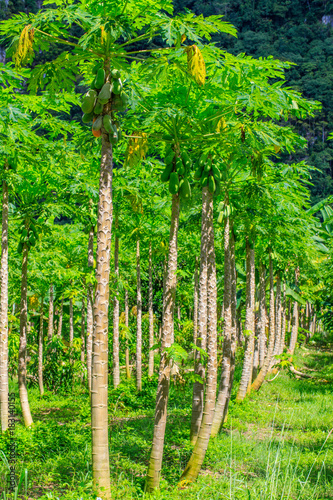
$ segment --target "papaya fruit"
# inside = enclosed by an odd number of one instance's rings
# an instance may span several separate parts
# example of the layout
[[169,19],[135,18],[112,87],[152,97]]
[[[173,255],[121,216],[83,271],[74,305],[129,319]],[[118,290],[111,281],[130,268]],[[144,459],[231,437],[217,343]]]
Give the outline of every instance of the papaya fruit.
[[82,122],[84,123],[88,123],[92,121],[93,119],[94,113],[92,112],[90,113],[85,113],[82,117]]
[[185,173],[185,168],[181,159],[182,158],[178,158],[176,162],[176,168],[178,175],[184,175]]
[[169,181],[171,173],[173,168],[173,164],[172,163],[168,163],[170,164],[167,164],[164,170],[161,175],[161,180],[162,182],[166,182]]
[[38,232],[35,226],[35,225],[32,224],[31,227],[31,229],[37,241],[39,234],[38,236]]
[[96,75],[98,71],[102,66],[102,64],[99,60],[94,66],[92,72],[95,76]]
[[179,178],[177,173],[176,172],[172,172],[170,176],[169,185],[169,192],[173,195],[177,194],[179,190]]
[[22,232],[22,237],[24,238],[28,236],[28,232],[27,229],[23,229]]
[[111,74],[112,78],[117,79],[119,79],[121,75],[120,76],[120,71],[117,69],[113,69],[111,72]]
[[100,115],[102,113],[104,105],[101,103],[99,99],[98,98],[94,108],[94,114],[96,115]]
[[34,236],[35,235],[31,235],[29,238],[29,243],[31,246],[35,246],[36,242],[36,240]]
[[200,182],[201,186],[202,187],[206,187],[208,182],[208,175],[206,174],[204,175],[203,175]]
[[214,195],[217,196],[219,196],[221,192],[221,185],[220,180],[216,179],[215,178],[216,187]]
[[172,150],[168,152],[165,157],[165,164],[172,164],[173,162],[173,161],[175,154],[173,150]]
[[109,135],[109,140],[112,145],[113,145],[117,144],[118,140],[118,135],[117,131],[115,131],[110,134]]
[[201,178],[203,171],[203,167],[198,167],[194,174],[194,179],[199,180]]
[[92,130],[93,136],[97,138],[101,136],[101,130],[97,130],[97,131],[93,129]]
[[99,131],[101,129],[103,121],[103,117],[100,115],[95,119],[94,119],[92,128],[93,128],[94,131]]
[[112,109],[116,111],[125,111],[126,109],[126,105],[124,105],[124,103],[121,97],[117,95],[112,101]]
[[95,81],[95,85],[97,89],[101,89],[104,84],[105,80],[105,72],[103,68],[99,68],[96,75]]
[[210,175],[209,177],[208,188],[210,193],[213,194],[214,194],[216,187],[215,180],[213,175]]
[[87,114],[92,112],[94,107],[95,101],[97,94],[95,90],[90,89],[84,96],[81,108],[83,113]]
[[114,94],[119,95],[121,92],[122,88],[122,84],[119,78],[113,82],[113,88],[112,90]]
[[102,87],[99,93],[98,98],[99,100],[104,101],[106,100],[107,102],[111,97],[111,93],[112,89],[111,88],[111,84],[108,82],[106,82]]
[[185,169],[189,169],[191,167],[192,163],[186,151],[183,151],[181,154],[181,156]]
[[212,167],[212,160],[210,157],[206,163],[204,167],[204,171],[207,173],[209,173]]
[[199,162],[199,166],[203,167],[205,164],[207,160],[208,154],[209,153],[203,153],[200,157]]
[[17,248],[18,253],[22,253],[23,249],[23,243],[20,241]]
[[104,115],[103,120],[103,125],[106,131],[106,132],[111,133],[114,131],[113,128],[112,120],[110,115]]
[[119,142],[122,138],[122,130],[119,126],[117,129],[118,136],[118,140]]
[[219,169],[216,164],[212,164],[212,169],[213,175],[216,181],[217,180],[221,180],[221,173]]
[[191,195],[191,188],[188,180],[187,179],[183,179],[180,185],[180,187],[179,192],[182,198],[186,200],[190,199]]

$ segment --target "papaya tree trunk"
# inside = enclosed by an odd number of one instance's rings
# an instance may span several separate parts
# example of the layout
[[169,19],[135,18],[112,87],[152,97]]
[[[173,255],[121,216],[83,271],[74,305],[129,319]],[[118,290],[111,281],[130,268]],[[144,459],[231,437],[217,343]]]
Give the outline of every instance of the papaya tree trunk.
[[43,377],[43,351],[44,319],[44,297],[42,296],[41,298],[40,317],[39,333],[38,342],[38,381],[40,393],[42,395],[44,394]]
[[81,315],[81,351],[80,355],[81,367],[82,372],[81,375],[81,381],[82,385],[84,383],[85,363],[85,351],[86,349],[85,342],[85,299],[83,296],[82,300]]
[[[207,216],[209,208],[208,204],[207,187],[202,190],[202,209],[201,232],[200,266],[199,285],[199,310],[197,346],[204,351],[206,350],[207,324],[207,260],[208,242],[207,238],[208,230],[208,218]],[[204,400],[204,383],[196,380],[193,385],[192,408],[192,412],[190,434],[190,438],[191,444],[195,444],[199,433],[203,414]],[[205,374],[204,360],[202,354],[196,350],[195,353],[195,374],[204,382]]]
[[140,257],[140,240],[138,237],[136,248],[136,260],[137,282],[137,325],[136,348],[136,382],[137,390],[140,391],[142,390],[142,307],[141,284],[141,280]]
[[1,253],[1,258],[0,281],[1,285],[0,300],[0,407],[1,429],[2,433],[8,429],[8,394],[9,390],[8,385],[8,185],[5,179],[3,180],[2,191],[2,218]]
[[249,391],[252,378],[253,355],[254,351],[255,331],[255,254],[254,245],[250,244],[248,237],[246,240],[246,311],[245,324],[246,346],[243,365],[243,369],[239,389],[236,398],[236,402],[241,402]]
[[196,346],[197,341],[198,325],[198,258],[196,255],[195,262],[194,283],[194,293],[193,314],[193,342]]
[[163,302],[163,315],[160,364],[156,401],[153,439],[146,480],[145,489],[149,493],[159,486],[163,454],[165,431],[167,415],[167,408],[169,392],[171,363],[167,356],[167,348],[171,346],[173,319],[175,305],[176,291],[177,253],[177,241],[179,222],[179,210],[180,208],[179,195],[177,194],[172,196],[172,209],[170,231],[167,273],[165,287],[165,294]]
[[[112,216],[112,148],[107,134],[102,127],[102,145],[100,170],[97,233],[96,276],[96,284],[93,314],[94,323],[92,367],[91,414],[92,446],[92,459],[93,489],[95,494],[105,500],[111,500],[109,452],[108,411],[108,327],[110,260]],[[110,77],[109,62],[106,66],[107,81]]]
[[266,353],[266,269],[262,261],[260,259],[259,268],[259,304],[258,327],[259,351],[259,369],[263,366]]
[[286,284],[284,281],[283,285],[283,289],[282,308],[282,316],[281,333],[281,337],[280,350],[279,354],[283,353],[285,346],[286,325]]
[[54,287],[52,283],[51,283],[50,287],[49,304],[49,308],[48,327],[48,332],[47,337],[49,342],[52,340],[53,334],[54,311]]
[[73,304],[73,300],[71,297],[69,300],[69,342],[71,346],[73,344],[74,336],[74,321]]
[[150,240],[149,245],[149,295],[148,299],[149,317],[149,349],[148,372],[148,377],[152,377],[154,372],[154,352],[152,348],[154,344],[154,328],[153,305],[153,293],[152,270],[152,245]]
[[[289,347],[288,352],[289,350],[290,354],[294,354],[295,349],[297,341],[299,324],[299,309],[298,304],[295,300],[293,306],[292,317],[291,334]],[[298,282],[299,272],[299,268],[296,268],[295,273],[295,284],[297,288]]]
[[[87,289],[87,323],[86,344],[87,354],[86,352],[87,360],[87,374],[89,394],[91,394],[91,388],[92,366],[92,355],[93,333],[93,304],[94,300],[93,295],[93,287],[91,283],[89,283]],[[93,268],[94,260],[94,228],[92,225],[89,232],[88,247],[88,266],[91,270]]]
[[[281,342],[281,338],[282,316],[282,306],[281,283],[281,276],[279,270],[277,274],[276,285],[276,296],[275,303],[276,301],[275,316],[275,344],[273,354],[273,356],[280,354]],[[271,366],[277,362],[276,358],[272,358]]]
[[63,305],[64,299],[62,296],[61,301],[60,309],[59,313],[58,328],[57,334],[60,339],[62,336],[62,332],[63,314]]
[[[120,376],[119,353],[119,294],[118,290],[119,276],[119,239],[116,233],[115,237],[114,260],[114,267],[115,279],[114,283],[115,289],[115,293],[113,303],[113,385],[115,389],[120,383]],[[115,227],[117,232],[118,226],[118,221],[116,215]]]
[[181,477],[180,481],[192,482],[196,479],[200,471],[209,443],[215,408],[217,377],[217,296],[216,269],[214,239],[213,214],[213,195],[209,192],[207,186],[203,190],[203,205],[207,205],[207,309],[207,373],[204,410],[199,433],[190,459]]
[[[21,285],[20,319],[20,335],[18,359],[18,379],[20,402],[25,426],[27,427],[33,424],[28,398],[28,394],[26,382],[27,374],[26,358],[27,348],[27,283],[28,261],[28,257],[29,249],[27,243],[23,243],[22,260]],[[26,223],[26,228],[28,231],[28,226]]]
[[[125,360],[126,368],[126,378],[129,379],[131,378],[130,364],[129,347],[128,338],[126,338]],[[129,314],[128,295],[128,291],[129,290],[125,289],[125,325],[127,330],[126,333],[126,337],[128,333],[129,323]]]
[[252,390],[259,390],[262,384],[269,369],[271,362],[274,348],[275,340],[275,311],[274,288],[273,263],[272,260],[271,253],[270,251],[269,258],[270,286],[269,317],[269,336],[267,352],[264,363],[258,375],[252,384]]

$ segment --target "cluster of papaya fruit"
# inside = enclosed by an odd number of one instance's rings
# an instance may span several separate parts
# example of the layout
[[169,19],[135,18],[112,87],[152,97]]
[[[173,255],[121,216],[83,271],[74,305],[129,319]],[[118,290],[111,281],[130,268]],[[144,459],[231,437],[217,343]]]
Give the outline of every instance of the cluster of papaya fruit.
[[203,153],[198,160],[196,166],[197,167],[194,176],[195,179],[200,181],[200,185],[204,187],[208,186],[208,188],[211,194],[219,195],[221,191],[221,184],[220,184],[223,175],[219,167],[218,159],[216,156],[212,156],[207,153]]
[[[97,63],[93,70],[95,76],[91,88],[84,96],[81,108],[83,113],[82,122],[87,123],[93,121],[92,132],[95,137],[100,137],[102,126],[109,135],[110,144],[115,145],[121,139],[122,134],[119,122],[112,120],[112,112],[119,111],[125,111],[128,104],[127,96],[122,89],[122,84],[119,70],[115,69],[111,70],[111,77],[110,82],[106,80],[105,70],[100,63]],[[104,115],[105,107],[110,102],[111,105]]]
[[179,193],[183,199],[188,200],[191,196],[191,189],[190,184],[187,178],[187,175],[191,169],[192,163],[186,151],[181,152],[180,156],[177,155],[171,147],[166,151],[165,160],[165,168],[161,176],[161,182],[169,182],[169,192],[173,195]]
[[36,228],[35,226],[31,221],[29,228],[26,228],[25,224],[22,225],[19,230],[20,238],[19,244],[17,249],[18,253],[22,253],[24,243],[26,243],[27,244],[29,248],[34,247],[38,239],[38,233]]

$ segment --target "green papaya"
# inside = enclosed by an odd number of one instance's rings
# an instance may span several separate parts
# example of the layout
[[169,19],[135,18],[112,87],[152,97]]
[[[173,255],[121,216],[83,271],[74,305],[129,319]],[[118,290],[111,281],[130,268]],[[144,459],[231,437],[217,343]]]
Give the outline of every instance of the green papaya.
[[109,134],[109,140],[112,145],[113,145],[117,144],[118,140],[118,134],[116,129],[114,129],[112,133]]
[[36,242],[36,240],[34,236],[35,235],[31,235],[29,238],[29,243],[31,246],[35,246]]
[[221,192],[221,185],[220,180],[216,179],[215,178],[216,187],[214,195],[217,196],[219,196]]
[[173,161],[175,154],[173,150],[171,150],[167,155],[166,153],[165,160],[165,164],[172,164],[173,162]]
[[103,125],[107,133],[113,133],[114,131],[111,116],[109,115],[104,115],[103,120]]
[[36,239],[38,239],[38,232],[35,226],[36,225],[31,225],[31,229]]
[[102,101],[108,101],[111,97],[111,93],[112,89],[111,88],[111,84],[108,82],[106,82],[101,89],[99,95],[98,94],[98,99]]
[[122,130],[119,126],[117,129],[118,136],[118,140],[119,142],[122,138]]
[[103,110],[104,105],[101,103],[99,99],[98,98],[94,108],[94,114],[97,115],[101,114]]
[[94,66],[92,72],[95,76],[96,75],[98,71],[102,66],[102,64],[99,60]]
[[186,151],[184,151],[181,153],[181,157],[185,168],[188,169],[191,167],[192,163]]
[[116,111],[125,111],[126,109],[126,105],[124,105],[124,103],[121,97],[117,95],[112,101],[112,109]]
[[213,164],[212,167],[213,177],[214,175],[215,180],[221,180],[221,173],[219,169],[216,164]]
[[198,167],[194,174],[194,179],[199,180],[201,178],[203,171],[203,167]]
[[215,180],[213,175],[210,175],[209,178],[208,188],[210,193],[213,194],[214,194],[216,187]]
[[176,172],[172,172],[170,176],[169,185],[169,192],[173,195],[177,194],[179,190],[179,178],[177,173]]
[[119,78],[113,82],[113,88],[112,90],[114,94],[119,95],[121,92],[122,88],[122,84]]
[[188,200],[186,199],[190,199],[191,195],[191,188],[188,180],[184,178],[180,186],[180,190],[179,191],[182,198]]
[[20,241],[17,248],[18,253],[22,253],[23,249],[23,243]]
[[208,182],[208,175],[206,174],[204,175],[203,175],[200,182],[201,186],[202,187],[206,187]]
[[176,162],[176,168],[178,175],[184,175],[185,173],[185,168],[181,159],[182,158],[178,158]]
[[82,122],[84,123],[88,123],[92,121],[94,114],[93,112],[89,113],[85,113],[82,117]]
[[208,154],[209,153],[203,153],[200,158],[199,161],[199,166],[203,167],[205,164],[207,160]]
[[105,80],[105,72],[103,68],[99,68],[96,75],[95,81],[95,85],[97,89],[101,89],[104,84]]
[[169,164],[167,164],[164,170],[161,175],[161,180],[162,182],[166,182],[169,181],[171,173],[173,168],[173,164],[171,163]]
[[93,124],[92,129],[95,131],[99,131],[101,129],[103,121],[103,117],[101,115],[97,117]]
[[208,159],[208,161],[206,163],[204,167],[204,171],[207,173],[209,173],[212,167],[212,159]]
[[111,72],[111,74],[112,78],[117,79],[119,79],[121,75],[120,76],[120,71],[117,69],[113,69]]
[[129,102],[127,94],[125,92],[121,92],[120,97],[124,107],[128,107]]
[[28,236],[28,232],[27,229],[23,229],[22,232],[22,237],[24,238]]
[[95,90],[90,89],[84,96],[81,108],[83,113],[87,114],[92,112],[94,107],[95,101],[97,94]]

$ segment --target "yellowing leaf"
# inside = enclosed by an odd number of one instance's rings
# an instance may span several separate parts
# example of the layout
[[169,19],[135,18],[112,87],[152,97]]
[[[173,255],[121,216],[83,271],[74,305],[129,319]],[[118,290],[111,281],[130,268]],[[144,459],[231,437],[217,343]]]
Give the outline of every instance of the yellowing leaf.
[[224,130],[225,128],[226,130],[227,125],[225,120],[223,116],[218,122],[217,125],[216,130],[218,133]]
[[184,33],[181,37],[181,43],[182,43],[186,40],[186,36]]
[[205,62],[203,58],[202,53],[196,45],[192,45],[185,48],[187,56],[187,65],[189,73],[193,76],[196,82],[200,85],[204,85],[206,77],[206,71]]
[[280,147],[276,145],[274,145],[274,147],[275,153],[279,153],[280,151]]
[[125,164],[127,164],[131,167],[138,163],[142,159],[144,158],[148,150],[148,143],[147,134],[143,132],[137,131],[133,133],[133,134],[129,142],[127,150]]
[[107,39],[107,35],[105,31],[104,26],[102,26],[101,29],[101,45],[104,45],[106,43]]
[[20,36],[16,52],[14,56],[15,64],[17,68],[29,61],[33,54],[34,29],[30,23],[24,27]]

